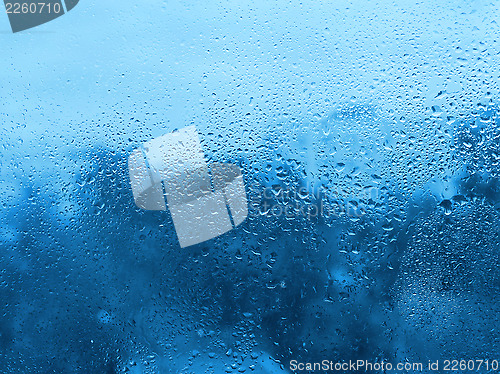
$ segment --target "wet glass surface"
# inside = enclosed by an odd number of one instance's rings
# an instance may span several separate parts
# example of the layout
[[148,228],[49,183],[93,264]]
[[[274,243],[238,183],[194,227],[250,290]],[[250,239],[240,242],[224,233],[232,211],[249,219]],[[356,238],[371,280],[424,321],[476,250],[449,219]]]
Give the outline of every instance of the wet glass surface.
[[[446,360],[474,360],[473,372],[496,372],[494,361],[500,359],[499,317],[500,307],[499,235],[500,231],[499,13],[496,2],[428,1],[416,3],[383,1],[247,2],[152,1],[142,2],[82,0],[70,13],[35,28],[13,35],[6,15],[0,25],[2,47],[0,93],[0,373],[286,373],[315,371],[299,368],[299,363],[365,361],[373,363],[440,363],[437,372],[445,370]],[[249,211],[244,222],[214,239],[181,249],[170,211],[146,211],[134,205],[127,158],[144,143],[187,126],[196,126],[207,163],[232,163],[242,171]],[[329,371],[383,373],[382,369],[363,367]],[[392,372],[426,372],[414,367]]]

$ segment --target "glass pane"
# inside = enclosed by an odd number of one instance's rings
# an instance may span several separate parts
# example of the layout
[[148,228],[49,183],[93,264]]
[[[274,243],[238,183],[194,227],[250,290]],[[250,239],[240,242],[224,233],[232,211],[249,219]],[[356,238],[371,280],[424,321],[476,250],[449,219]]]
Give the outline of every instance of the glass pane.
[[6,15],[0,23],[1,56],[0,155],[0,371],[7,373],[349,373],[497,372],[499,368],[500,264],[500,206],[499,11],[496,3],[483,1],[263,1],[88,1],[5,2]]

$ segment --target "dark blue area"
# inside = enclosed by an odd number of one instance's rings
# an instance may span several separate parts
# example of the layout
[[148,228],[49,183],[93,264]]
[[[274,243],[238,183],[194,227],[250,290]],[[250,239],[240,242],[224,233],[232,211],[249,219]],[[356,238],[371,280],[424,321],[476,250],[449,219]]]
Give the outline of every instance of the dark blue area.
[[[355,220],[340,217],[336,220],[251,216],[241,227],[217,239],[180,250],[168,212],[143,212],[133,205],[127,171],[127,153],[98,148],[72,155],[86,165],[61,193],[83,209],[68,221],[55,219],[51,211],[60,197],[44,195],[39,188],[47,182],[24,177],[21,204],[5,207],[9,223],[20,233],[15,243],[1,242],[0,273],[0,359],[3,373],[39,373],[198,372],[209,367],[213,355],[229,363],[242,360],[238,367],[256,365],[257,352],[267,352],[287,368],[290,359],[311,362],[327,359],[343,361],[364,359],[397,362],[403,357],[415,362],[449,358],[496,359],[500,348],[498,333],[500,305],[497,296],[500,289],[499,226],[497,165],[498,125],[478,128],[465,121],[456,129],[456,155],[467,171],[457,183],[458,192],[452,199],[440,201],[425,191],[406,202],[405,219],[388,226],[385,219],[395,212],[390,199],[378,207],[368,202],[366,214]],[[264,188],[265,179],[246,174],[250,197]],[[304,181],[283,161],[283,171],[291,177],[284,182],[300,184]],[[489,110],[480,115],[491,119],[498,112]]]

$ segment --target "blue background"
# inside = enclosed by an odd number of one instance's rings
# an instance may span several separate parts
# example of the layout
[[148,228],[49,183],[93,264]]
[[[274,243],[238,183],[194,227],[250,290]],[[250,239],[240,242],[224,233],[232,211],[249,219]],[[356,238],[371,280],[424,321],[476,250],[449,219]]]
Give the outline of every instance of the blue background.
[[[1,373],[215,373],[230,372],[288,373],[291,358],[304,362],[355,359],[421,362],[440,359],[500,359],[499,319],[499,119],[499,12],[497,2],[433,1],[302,1],[147,1],[139,2],[82,0],[70,13],[24,33],[12,34],[6,14],[0,17],[0,38],[3,52],[0,61],[0,367]],[[242,226],[217,239],[181,251],[168,212],[142,212],[134,206],[128,179],[127,156],[144,141],[192,124],[196,125],[209,160],[238,163],[244,172],[251,215]],[[321,198],[364,208],[365,214],[358,218],[346,214],[324,217],[287,217],[258,213],[264,189],[306,189],[313,198],[291,197],[311,207]]]

